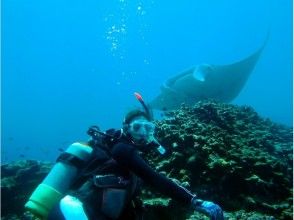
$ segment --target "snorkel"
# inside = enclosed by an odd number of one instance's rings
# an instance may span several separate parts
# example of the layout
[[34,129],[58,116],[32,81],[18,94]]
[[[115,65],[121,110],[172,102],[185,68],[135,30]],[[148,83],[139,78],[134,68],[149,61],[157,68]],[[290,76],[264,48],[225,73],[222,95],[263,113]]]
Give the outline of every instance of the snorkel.
[[151,120],[153,119],[153,118],[151,113],[149,109],[145,103],[141,95],[142,94],[140,94],[137,92],[134,93],[134,94],[136,98],[141,104],[143,107],[146,114],[150,121]]
[[[151,112],[145,103],[143,99],[141,94],[137,92],[134,93],[134,94],[136,98],[141,104],[144,109],[146,115],[151,122],[153,120],[153,116]],[[154,136],[153,134],[152,136],[152,140],[149,142],[152,143],[156,144],[157,148],[157,150],[161,155],[165,154],[166,151],[164,147],[162,146],[161,145]]]

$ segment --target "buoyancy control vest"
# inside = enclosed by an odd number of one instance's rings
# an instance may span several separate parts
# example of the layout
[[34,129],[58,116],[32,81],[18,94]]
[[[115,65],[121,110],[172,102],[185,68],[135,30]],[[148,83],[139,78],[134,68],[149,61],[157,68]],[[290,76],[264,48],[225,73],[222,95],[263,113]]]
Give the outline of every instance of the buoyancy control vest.
[[107,131],[102,140],[96,141],[93,138],[90,144],[99,144],[98,148],[93,146],[92,159],[83,170],[72,188],[76,190],[71,194],[73,195],[83,202],[87,215],[92,219],[99,219],[101,215],[111,219],[116,219],[120,216],[126,205],[131,199],[135,192],[137,184],[137,177],[129,171],[121,167],[112,157],[110,151],[113,146],[118,142],[123,140],[122,135],[122,131],[112,129]]

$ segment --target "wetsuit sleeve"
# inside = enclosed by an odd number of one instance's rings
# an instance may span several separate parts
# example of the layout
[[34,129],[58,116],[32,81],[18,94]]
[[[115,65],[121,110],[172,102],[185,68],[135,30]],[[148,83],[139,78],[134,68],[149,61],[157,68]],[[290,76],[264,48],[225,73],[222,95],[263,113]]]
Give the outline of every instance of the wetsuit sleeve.
[[177,184],[163,175],[160,174],[152,169],[139,155],[133,146],[127,144],[119,143],[113,147],[112,152],[113,157],[118,163],[132,171],[146,183],[158,190],[161,193],[165,195],[182,203],[189,205],[193,196],[188,190],[181,186]]

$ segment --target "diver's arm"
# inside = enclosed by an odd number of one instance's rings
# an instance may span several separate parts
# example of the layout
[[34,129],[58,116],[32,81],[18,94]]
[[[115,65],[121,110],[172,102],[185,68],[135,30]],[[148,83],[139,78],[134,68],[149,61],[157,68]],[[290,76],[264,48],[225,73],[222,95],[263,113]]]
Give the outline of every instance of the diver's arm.
[[182,203],[189,205],[191,204],[191,201],[194,196],[196,196],[183,187],[177,184],[171,180],[155,171],[141,158],[133,146],[127,144],[119,143],[113,147],[112,154],[114,159],[120,164],[128,168],[138,176],[145,182],[155,188],[160,192],[165,195]]

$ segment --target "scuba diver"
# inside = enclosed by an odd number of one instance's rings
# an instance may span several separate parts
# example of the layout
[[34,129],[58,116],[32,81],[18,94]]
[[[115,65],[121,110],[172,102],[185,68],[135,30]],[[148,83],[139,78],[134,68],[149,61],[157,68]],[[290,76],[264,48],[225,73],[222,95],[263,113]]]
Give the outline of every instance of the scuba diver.
[[87,143],[75,143],[69,146],[69,148],[58,157],[57,162],[44,180],[35,190],[26,204],[27,216],[33,217],[33,219],[64,220],[100,220],[123,219],[142,219],[142,209],[140,205],[133,205],[141,203],[136,199],[140,189],[140,183],[142,181],[164,195],[169,197],[208,216],[213,220],[224,220],[223,211],[218,205],[212,202],[202,200],[192,193],[172,180],[157,172],[148,165],[141,155],[149,152],[154,149],[161,154],[165,153],[164,147],[160,145],[154,136],[155,126],[152,122],[152,115],[148,108],[145,104],[140,94],[135,93],[136,97],[143,107],[145,111],[137,110],[132,110],[125,117],[123,121],[123,128],[119,130],[111,129],[103,133],[97,126],[93,126],[87,131],[91,138]]

